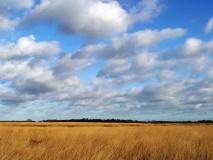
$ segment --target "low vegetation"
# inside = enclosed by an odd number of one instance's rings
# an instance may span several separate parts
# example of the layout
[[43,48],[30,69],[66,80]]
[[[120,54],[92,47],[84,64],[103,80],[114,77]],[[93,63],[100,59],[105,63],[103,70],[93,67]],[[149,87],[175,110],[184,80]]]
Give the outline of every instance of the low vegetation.
[[201,124],[151,124],[133,123],[129,124],[125,123],[43,123],[35,123],[31,122],[27,123],[14,123],[0,123],[0,160],[168,160],[213,160],[213,125]]

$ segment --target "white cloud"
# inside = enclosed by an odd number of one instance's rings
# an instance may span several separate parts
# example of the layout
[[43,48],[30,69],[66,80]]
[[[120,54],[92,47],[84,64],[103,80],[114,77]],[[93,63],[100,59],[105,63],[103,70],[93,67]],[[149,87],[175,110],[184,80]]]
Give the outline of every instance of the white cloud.
[[133,44],[139,47],[151,47],[162,41],[169,40],[181,37],[181,36],[185,35],[186,31],[185,29],[181,28],[164,28],[166,29],[158,30],[154,30],[148,29],[140,31],[127,35],[129,40],[129,41],[125,43],[129,44],[131,42]]
[[201,40],[194,38],[191,38],[187,39],[183,47],[182,46],[183,51],[187,54],[193,54],[197,52],[199,52],[202,47],[202,45],[203,45]]
[[74,75],[78,73],[78,72],[83,70],[91,66],[95,63],[95,60],[93,59],[72,59],[70,55],[66,54],[65,54],[56,60],[53,70],[54,70],[54,74],[58,77],[61,77],[63,79],[69,77],[70,75]]
[[158,75],[159,80],[164,81],[173,80],[177,78],[176,72],[168,69],[163,69],[159,71],[157,77]]
[[100,36],[106,36],[110,34],[122,32],[127,30],[129,23],[128,13],[123,9],[117,1],[89,0],[91,1],[85,0],[80,0],[76,1],[64,0],[57,1],[51,0],[42,0],[40,5],[39,3],[36,8],[28,19],[31,20],[43,19],[49,21],[55,22],[59,25],[59,29],[63,32],[70,34],[84,34],[89,35],[93,37]]
[[25,20],[26,23],[30,23],[35,21],[38,22],[39,20],[50,21],[57,24],[59,30],[67,34],[77,34],[84,35],[92,37],[108,37],[118,33],[126,32],[130,26],[137,21],[144,21],[148,20],[157,15],[161,12],[162,7],[158,0],[143,0],[138,8],[129,12],[120,5],[118,1],[110,0],[77,0],[79,1],[65,0],[56,1],[54,0],[42,0],[40,4],[39,3],[28,17]]
[[97,76],[100,77],[114,80],[114,82],[119,84],[133,82],[141,82],[147,79],[151,76],[152,72],[152,70],[156,65],[158,63],[157,58],[157,56],[152,53],[139,53],[139,54],[130,58],[116,58],[110,59],[107,61],[105,66],[100,70]]
[[47,69],[46,69],[42,66],[37,65],[36,67],[32,66],[32,67],[30,66],[28,61],[22,61],[12,60],[10,61],[4,61],[0,63],[0,74],[1,80],[16,80],[20,79],[24,80],[25,79],[29,79],[37,81],[41,81],[44,82],[52,79],[52,71]]
[[23,16],[21,13],[21,12],[25,13],[25,12],[30,10],[33,6],[34,4],[34,0],[14,0],[7,0],[3,1],[0,1],[0,32],[9,31],[13,29],[18,26]]
[[182,79],[186,78],[187,79],[192,76],[196,79],[197,78],[202,77],[211,70],[212,59],[213,47],[213,42],[212,40],[206,41],[196,38],[190,38],[186,39],[185,43],[171,51],[168,51],[168,53],[163,54],[163,58],[162,62],[161,69],[172,69],[174,72],[179,73],[184,73]]
[[[40,97],[39,95],[44,94],[42,95],[48,94],[48,95],[52,93],[59,94],[57,98],[55,94],[54,97],[55,101],[56,99],[57,101],[58,97],[64,97],[64,93],[66,96],[72,90],[76,87],[79,89],[81,84],[80,83],[80,82],[76,76],[72,74],[70,76],[69,72],[70,68],[63,68],[64,70],[65,71],[61,70],[59,72],[69,73],[68,74],[67,76],[61,77],[60,74],[55,74],[54,71],[55,73],[54,67],[47,66],[48,61],[40,64],[32,65],[31,66],[31,61],[25,61],[27,60],[22,61],[18,60],[12,60],[8,61],[4,61],[0,63],[0,80],[3,81],[9,82],[9,85],[7,85],[7,88],[11,88],[11,89],[14,93],[15,94],[33,95],[35,100],[39,99]],[[52,96],[50,95],[49,99]]]
[[[186,113],[194,112],[199,104],[202,104],[202,109],[206,111],[210,110],[212,105],[212,82],[210,78],[205,77],[199,80],[192,77],[185,78],[186,74],[182,75],[174,80],[172,79],[178,68],[169,70],[170,68],[163,69],[158,65],[162,65],[166,60],[161,59],[155,53],[141,53],[130,58],[114,58],[106,60],[106,66],[102,67],[99,75],[93,77],[91,81],[85,85],[78,79],[77,75],[79,72],[78,68],[81,69],[90,65],[91,61],[84,61],[84,59],[71,59],[69,54],[60,57],[54,62],[52,67],[48,66],[48,62],[33,64],[30,62],[15,60],[4,61],[0,63],[0,80],[9,82],[5,84],[3,82],[0,92],[0,100],[3,105],[9,106],[14,105],[17,110],[24,110],[23,106],[30,102],[42,101],[46,101],[43,111],[47,113],[47,116],[51,117],[52,103],[56,102],[62,105],[57,105],[57,113],[64,114],[72,114],[90,112],[94,114],[96,110],[110,115],[115,114],[115,116],[119,114],[123,115],[136,114],[144,115],[150,113],[161,114],[163,109],[168,113],[175,113],[179,111]],[[123,88],[123,85],[132,83],[139,82],[144,86],[130,89]],[[197,63],[195,57],[191,57],[194,59],[186,61],[188,65],[192,65],[193,63]],[[154,80],[157,66],[157,74],[162,79],[156,83]],[[186,65],[179,65],[187,73]],[[29,108],[30,112],[36,105],[31,104]],[[3,112],[11,115],[9,108]],[[149,83],[143,83],[146,78]],[[179,63],[177,58],[172,60]],[[66,103],[66,108],[61,104]],[[204,70],[205,73],[211,70]],[[67,76],[60,76],[64,73]],[[160,59],[163,63],[159,64]],[[179,59],[185,59],[184,56]]]
[[206,34],[207,33],[213,32],[213,18],[210,18],[204,30]]
[[155,54],[151,53],[140,53],[142,54],[138,54],[135,58],[135,63],[133,64],[135,64],[142,70],[146,70],[152,68],[156,63],[157,56]]
[[111,44],[101,44],[89,45],[81,49],[75,53],[74,53],[73,57],[81,58],[86,57],[97,57],[108,58],[117,57],[115,58],[130,56],[134,56],[136,50],[142,50],[156,46],[159,43],[163,41],[175,39],[185,35],[186,31],[185,29],[181,28],[164,28],[166,29],[158,30],[154,30],[148,29],[131,33],[127,33],[123,35],[115,37],[111,40]]
[[14,5],[14,9],[16,6],[16,8],[23,9],[28,9],[32,8],[34,4],[34,0],[26,0],[18,1],[18,2],[17,4],[17,0],[8,0],[12,2],[10,3]]
[[60,50],[58,42],[54,41],[46,41],[36,42],[35,36],[31,35],[30,36],[24,37],[19,38],[17,42],[18,43],[11,43],[0,45],[0,58],[6,59],[9,58],[18,58],[32,56],[45,56],[51,54],[56,53]]
[[[32,99],[35,98],[29,95],[23,94],[22,95],[18,94],[13,90],[9,89],[9,88],[2,85],[0,85],[0,101],[2,104],[6,104],[6,106],[8,105],[10,106],[15,105],[12,107],[16,106],[21,103],[26,103],[28,101],[34,100]],[[8,106],[7,108],[9,108]]]
[[[47,69],[43,66],[30,66],[28,61],[19,61],[13,60],[11,61],[4,61],[0,63],[1,68],[0,69],[0,80],[4,81],[9,82],[9,85],[7,85],[7,88],[10,88],[11,92],[15,95],[19,95],[16,97],[20,97],[24,102],[24,97],[28,95],[28,96],[37,95],[44,93],[50,92],[51,90],[55,89],[55,84],[53,75],[51,70]],[[39,96],[33,98],[35,100],[39,98]]]
[[213,50],[213,40],[205,41],[203,41],[197,38],[188,38],[182,46],[177,49],[177,53],[187,57],[199,55],[200,53],[200,55],[207,54],[212,54]]
[[18,0],[2,0],[4,1],[0,1],[0,6],[1,12],[6,12],[16,10],[24,9],[28,9],[32,8],[34,4],[34,0],[20,0],[22,1]]
[[141,0],[140,5],[139,3],[138,7],[134,8],[134,10],[132,10],[132,19],[135,21],[146,21],[151,19],[151,18],[156,16],[160,14],[162,11],[164,7],[165,6],[160,3],[160,0]]
[[18,20],[17,19],[15,20],[8,19],[7,17],[0,15],[0,31],[9,31],[16,27],[18,23]]

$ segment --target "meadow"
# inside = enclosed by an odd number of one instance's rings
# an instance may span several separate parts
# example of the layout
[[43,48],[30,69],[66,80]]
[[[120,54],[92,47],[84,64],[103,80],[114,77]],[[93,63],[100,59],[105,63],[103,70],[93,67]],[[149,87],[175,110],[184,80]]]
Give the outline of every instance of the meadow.
[[31,122],[27,123],[3,122],[0,125],[0,160],[213,160],[213,124],[162,124],[124,123],[79,123],[75,122],[57,123]]

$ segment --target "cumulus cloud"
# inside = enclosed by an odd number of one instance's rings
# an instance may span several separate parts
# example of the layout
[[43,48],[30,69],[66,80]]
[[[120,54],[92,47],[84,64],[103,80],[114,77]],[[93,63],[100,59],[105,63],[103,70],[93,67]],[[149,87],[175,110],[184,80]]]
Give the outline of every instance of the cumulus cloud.
[[[189,38],[181,45],[173,50],[169,50],[169,56],[164,53],[158,53],[145,51],[141,51],[140,48],[149,48],[158,44],[161,40],[151,40],[154,44],[145,44],[135,37],[137,32],[128,35],[126,40],[113,39],[111,44],[98,45],[95,47],[89,47],[91,56],[74,57],[69,53],[64,53],[59,56],[55,56],[51,62],[44,58],[37,57],[37,53],[40,57],[47,50],[51,51],[44,55],[52,56],[52,49],[48,49],[50,45],[42,45],[44,42],[36,42],[33,36],[23,37],[19,39],[17,43],[7,44],[7,50],[16,51],[15,58],[18,54],[17,50],[22,46],[20,41],[27,42],[27,48],[32,45],[33,51],[30,48],[24,55],[28,57],[34,56],[34,59],[22,58],[21,59],[13,58],[14,54],[8,57],[4,57],[0,62],[0,80],[1,84],[0,97],[1,104],[7,106],[16,106],[20,112],[26,109],[19,106],[30,104],[32,110],[34,103],[45,101],[45,106],[51,106],[50,102],[58,104],[65,103],[64,108],[60,108],[54,110],[63,114],[84,113],[93,113],[96,111],[108,115],[130,115],[143,114],[147,115],[156,113],[160,113],[164,110],[173,114],[181,112],[186,113],[194,112],[199,114],[211,110],[213,94],[211,91],[213,78],[211,63],[212,44],[211,40],[205,41],[195,38]],[[85,83],[79,78],[78,74],[83,71],[94,65],[98,58],[98,52],[94,53],[97,48],[105,52],[102,56],[104,63],[96,73],[93,73],[92,78]],[[171,32],[168,37],[166,28],[149,34],[161,36],[162,40],[178,37],[185,33],[178,34]],[[117,49],[121,46],[124,46],[134,40],[140,42],[136,45],[128,45],[131,47],[129,51],[134,51],[135,54],[123,55],[119,52],[126,49]],[[44,107],[44,110],[48,115],[53,112],[52,108]],[[141,86],[131,87],[127,87],[133,85],[138,82]],[[108,46],[107,52],[101,48]],[[9,110],[4,110],[4,113],[9,113]],[[106,53],[110,55],[109,57],[105,56]],[[46,44],[53,43],[45,41]],[[142,32],[142,35],[148,31]],[[39,49],[43,47],[47,49]],[[177,31],[177,28],[172,31]]]
[[[71,101],[75,97],[79,97],[82,93],[81,88],[83,88],[79,79],[75,74],[77,69],[75,68],[79,68],[84,63],[77,63],[70,60],[70,64],[68,66],[66,63],[62,64],[63,59],[57,59],[50,67],[48,60],[44,60],[36,59],[37,60],[16,59],[4,60],[0,62],[0,82],[6,82],[1,84],[12,92],[14,96],[10,96],[9,97],[10,93],[6,94],[0,98],[0,101],[4,102],[4,104],[10,105],[10,101],[14,104],[17,100],[17,96],[19,101],[17,104],[24,104],[29,102],[27,97],[31,97],[30,102],[37,101],[44,99],[48,101],[65,101],[69,99]],[[70,67],[73,66],[73,68]]]
[[211,40],[210,40],[206,42],[196,38],[188,38],[185,43],[180,49],[181,49],[180,53],[182,53],[186,56],[193,56],[200,53],[201,54],[205,54],[212,53],[213,49],[213,41]]
[[[168,51],[162,55],[162,62],[161,69],[171,69],[177,73],[181,73],[187,78],[191,77],[192,78],[196,79],[197,78],[202,77],[211,70],[212,57],[213,49],[213,45],[212,40],[206,41],[200,40],[202,39],[193,38],[190,38],[186,39],[185,43],[171,51]],[[184,79],[184,77],[181,78]],[[206,78],[209,79],[209,78],[210,77]]]
[[[20,22],[22,17],[23,17],[21,13],[25,13],[25,12],[30,10],[33,6],[34,4],[34,0],[25,0],[21,1],[13,0],[7,0],[3,1],[0,1],[0,32],[9,31],[15,28],[19,25]],[[17,13],[19,14],[16,14]]]
[[34,0],[24,0],[20,1],[14,0],[5,0],[7,1],[2,1],[0,2],[0,6],[1,12],[5,13],[6,12],[12,11],[13,10],[28,9],[32,8],[34,4]]
[[160,0],[142,0],[138,6],[139,7],[137,7],[133,9],[131,15],[132,13],[132,19],[135,21],[146,21],[151,19],[151,18],[156,16],[160,14],[165,7],[164,5],[160,3]]
[[131,34],[127,34],[127,41],[125,45],[130,44],[134,45],[138,47],[151,47],[162,41],[169,40],[170,40],[181,37],[182,36],[186,33],[186,30],[182,28],[164,28],[166,29],[158,30],[152,30],[148,29],[136,32]]
[[109,58],[116,57],[116,58],[134,55],[134,52],[139,49],[144,49],[153,47],[159,43],[163,41],[170,40],[183,36],[186,32],[186,30],[182,28],[164,28],[166,29],[158,30],[154,30],[148,29],[132,33],[128,33],[121,36],[116,37],[111,40],[111,44],[101,44],[89,45],[73,54],[74,59],[75,58],[90,57],[94,56],[96,57]]
[[106,66],[101,69],[97,75],[99,77],[110,79],[113,79],[117,84],[122,83],[142,81],[150,77],[152,73],[152,69],[153,69],[157,62],[157,56],[151,53],[142,53],[130,58],[120,58],[112,59],[108,60]]
[[95,59],[73,59],[69,54],[65,53],[58,58],[55,63],[56,64],[53,69],[54,70],[54,74],[58,76],[63,78],[68,76],[73,75],[84,69],[85,69],[91,66],[95,63]]
[[31,57],[35,56],[39,57],[40,56],[45,56],[51,54],[57,53],[60,50],[58,42],[54,41],[49,41],[51,42],[46,41],[36,42],[36,40],[34,36],[32,35],[28,36],[19,38],[17,42],[16,43],[12,43],[4,44],[0,45],[0,58],[4,59],[29,57],[30,55]]
[[[178,67],[178,66],[182,67],[184,65],[189,66],[187,65],[193,66],[197,68],[196,70],[205,71],[205,69],[206,67],[203,66],[207,66],[212,62],[211,58],[213,51],[213,42],[212,40],[206,41],[204,41],[200,39],[192,37],[193,38],[187,38],[183,44],[176,48],[163,54],[163,59],[164,63],[163,66],[170,67],[174,69]],[[204,68],[201,70],[199,69]]]
[[59,1],[49,0],[42,0],[40,4],[36,6],[35,10],[31,14],[28,18],[27,16],[28,21],[47,20],[47,21],[56,22],[59,26],[59,30],[66,33],[71,34],[84,34],[92,36],[100,36],[104,35],[105,36],[111,33],[111,34],[126,31],[129,24],[129,19],[128,14],[120,5],[117,1],[113,1],[93,0],[89,1],[85,0],[74,1],[66,0]]
[[[17,105],[40,100],[45,99],[48,101],[59,101],[64,100],[62,101],[70,100],[70,101],[76,97],[80,97],[80,96],[86,89],[83,88],[81,83],[79,79],[74,75],[70,75],[62,77],[54,74],[54,67],[46,67],[48,62],[43,63],[35,65],[31,65],[30,61],[11,60],[9,61],[4,61],[0,63],[1,68],[0,69],[0,81],[6,83],[1,83],[2,88],[4,88],[0,94],[0,100],[4,105],[16,104]],[[66,68],[67,71],[71,68]]]
[[15,88],[16,91],[20,91],[22,93],[27,93],[31,94],[33,93],[35,94],[45,92],[49,90],[51,89],[49,88],[54,88],[53,82],[54,78],[52,75],[52,71],[44,68],[45,67],[39,66],[34,67],[36,66],[31,67],[28,62],[24,61],[20,61],[12,60],[14,61],[9,61],[1,62],[0,65],[1,65],[0,74],[1,80],[10,82],[10,87]]
[[159,71],[157,77],[158,75],[159,80],[163,81],[174,80],[177,78],[176,72],[169,69],[163,69]]
[[26,103],[28,101],[33,100],[34,97],[30,96],[31,95],[21,94],[23,95],[18,94],[13,90],[1,84],[0,87],[0,102],[8,107],[9,106],[16,106],[22,103]]
[[213,32],[213,18],[210,18],[204,30],[206,34],[207,33]]
[[150,19],[161,12],[161,5],[158,0],[153,0],[149,1],[145,0],[142,1],[140,7],[129,12],[120,5],[118,1],[110,0],[89,0],[91,1],[83,0],[74,1],[66,0],[57,1],[51,0],[42,0],[40,4],[37,5],[30,15],[25,18],[25,23],[43,21],[43,20],[55,23],[58,25],[59,30],[67,34],[77,34],[84,35],[92,37],[108,37],[108,36],[127,31],[129,27],[136,21],[144,21]]
[[0,15],[0,31],[8,31],[13,29],[17,26],[18,22],[18,20],[16,20],[18,19],[12,20],[4,16]]

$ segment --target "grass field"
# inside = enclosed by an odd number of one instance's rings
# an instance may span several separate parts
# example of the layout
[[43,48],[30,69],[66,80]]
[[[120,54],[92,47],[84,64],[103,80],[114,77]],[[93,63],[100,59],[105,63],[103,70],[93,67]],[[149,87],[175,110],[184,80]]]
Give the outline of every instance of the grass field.
[[213,125],[199,124],[142,124],[108,123],[14,123],[0,123],[0,160],[168,160],[213,160]]

